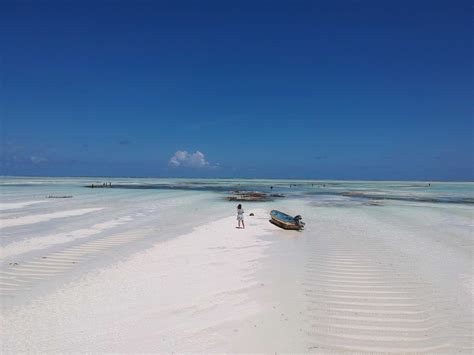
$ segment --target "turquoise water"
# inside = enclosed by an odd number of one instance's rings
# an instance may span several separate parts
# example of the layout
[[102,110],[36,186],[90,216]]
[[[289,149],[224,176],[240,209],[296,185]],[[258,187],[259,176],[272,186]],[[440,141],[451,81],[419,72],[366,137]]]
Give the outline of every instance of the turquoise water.
[[19,199],[23,196],[55,194],[74,195],[90,195],[94,193],[85,187],[92,184],[99,185],[105,182],[110,182],[113,188],[107,192],[107,196],[121,196],[128,193],[132,196],[139,196],[138,191],[125,192],[127,190],[150,190],[199,191],[224,193],[235,190],[261,191],[271,193],[281,193],[287,197],[300,198],[313,197],[314,200],[324,200],[333,197],[342,197],[352,200],[368,199],[373,200],[391,200],[421,202],[474,204],[474,182],[426,182],[374,181],[342,181],[247,179],[164,179],[142,178],[34,178],[26,177],[5,177],[0,180],[2,199],[7,201]]

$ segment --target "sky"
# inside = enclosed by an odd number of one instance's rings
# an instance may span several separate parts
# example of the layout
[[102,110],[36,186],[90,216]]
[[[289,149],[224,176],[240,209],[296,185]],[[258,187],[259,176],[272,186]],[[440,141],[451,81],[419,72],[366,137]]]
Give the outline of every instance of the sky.
[[474,180],[472,95],[473,71],[472,21],[473,7],[471,1],[404,0],[238,1],[122,1],[23,1],[1,0],[0,5],[0,94],[1,142],[0,175],[187,177],[424,180]]

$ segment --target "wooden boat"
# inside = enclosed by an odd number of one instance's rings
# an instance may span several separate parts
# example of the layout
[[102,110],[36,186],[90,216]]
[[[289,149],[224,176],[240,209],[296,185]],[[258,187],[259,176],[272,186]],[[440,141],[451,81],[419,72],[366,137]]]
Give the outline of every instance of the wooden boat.
[[271,218],[270,222],[279,227],[284,229],[293,230],[300,230],[304,229],[304,227],[305,223],[301,221],[301,216],[297,216],[293,217],[282,212],[277,210],[272,210],[270,214]]

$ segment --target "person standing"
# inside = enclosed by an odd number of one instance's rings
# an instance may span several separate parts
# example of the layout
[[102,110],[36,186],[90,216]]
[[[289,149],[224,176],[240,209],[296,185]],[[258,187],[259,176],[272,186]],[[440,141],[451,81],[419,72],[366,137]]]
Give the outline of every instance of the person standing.
[[238,227],[236,228],[241,228],[240,224],[241,225],[242,223],[242,228],[245,229],[244,218],[244,211],[241,204],[240,203],[237,207],[237,215]]

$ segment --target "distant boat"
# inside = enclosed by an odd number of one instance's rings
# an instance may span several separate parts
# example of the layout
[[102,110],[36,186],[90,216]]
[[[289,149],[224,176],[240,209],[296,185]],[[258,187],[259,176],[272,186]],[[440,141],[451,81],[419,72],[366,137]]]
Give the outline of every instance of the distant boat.
[[299,215],[293,217],[282,212],[277,210],[272,210],[270,214],[271,218],[270,222],[279,227],[290,230],[300,230],[304,229],[305,223],[301,221],[302,217]]

